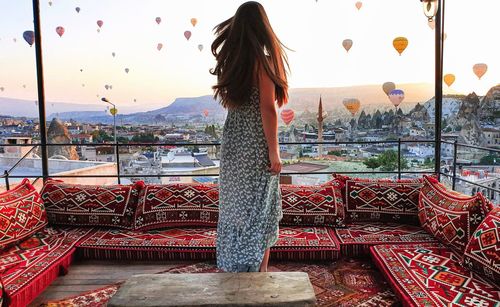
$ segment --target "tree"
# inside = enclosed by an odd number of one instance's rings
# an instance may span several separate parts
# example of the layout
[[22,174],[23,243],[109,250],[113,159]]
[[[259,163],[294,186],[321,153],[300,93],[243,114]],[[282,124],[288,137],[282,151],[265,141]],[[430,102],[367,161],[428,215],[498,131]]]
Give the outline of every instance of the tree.
[[370,158],[364,161],[363,162],[364,165],[369,168],[373,170],[374,170],[379,167],[381,165],[378,159],[379,158],[372,157],[374,158]]
[[[397,170],[398,166],[398,155],[396,151],[394,150],[388,150],[377,157],[379,163],[380,163],[382,172],[383,171],[392,171]],[[405,169],[408,168],[408,160],[403,157],[401,157],[401,169]]]
[[332,155],[340,157],[341,156],[341,152],[339,151],[328,151],[328,155]]
[[500,157],[499,155],[493,154],[494,155],[489,155],[485,156],[480,159],[480,164],[485,165],[500,165]]

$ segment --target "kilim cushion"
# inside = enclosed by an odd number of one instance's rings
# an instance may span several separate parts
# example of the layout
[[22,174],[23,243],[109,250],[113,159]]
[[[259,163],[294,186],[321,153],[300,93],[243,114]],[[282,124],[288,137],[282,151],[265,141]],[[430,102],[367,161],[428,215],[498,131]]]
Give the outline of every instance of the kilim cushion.
[[464,252],[467,244],[472,234],[476,229],[492,208],[492,205],[479,193],[474,196],[469,196],[453,191],[448,190],[434,178],[428,176],[424,176],[424,183],[420,193],[419,202],[419,218],[423,228],[443,243],[449,245],[458,251]]
[[137,206],[137,201],[140,190],[145,184],[141,181],[131,185],[111,185],[107,186],[66,184],[60,181],[52,180],[48,180],[41,191],[42,198],[45,204],[50,224],[85,226],[104,226],[115,227],[125,229],[132,229],[135,210]]
[[0,256],[0,271],[4,292],[4,300],[7,306],[28,306],[30,302],[40,294],[51,282],[57,278],[61,271],[65,271],[70,265],[75,248],[74,245],[92,230],[79,228],[67,228],[55,229],[50,227],[46,227],[21,243],[6,250]]
[[405,306],[496,306],[500,306],[500,289],[497,285],[462,266],[460,262],[460,256],[451,249],[439,243],[428,243],[426,244],[394,245],[379,245],[371,247],[371,253],[375,263],[386,277],[395,292],[400,298]]
[[308,186],[292,185],[284,184],[280,185],[281,191],[283,217],[280,222],[280,225],[325,226],[341,227],[345,226],[344,221],[345,212],[339,182],[333,181],[328,184]]
[[418,225],[418,199],[419,191],[422,186],[422,179],[404,179],[400,180],[353,178],[337,174],[333,176],[341,184],[347,215],[346,219],[350,222],[376,221],[404,223]]
[[351,257],[368,255],[370,246],[384,244],[404,244],[413,243],[438,242],[435,238],[424,230],[422,227],[410,225],[393,223],[371,222],[361,222],[363,223],[350,224],[345,228],[334,229],[341,246],[341,255]]
[[12,190],[0,194],[0,251],[30,237],[36,232],[44,228],[47,224],[47,218],[44,206],[39,194],[26,178],[22,183]]
[[[198,228],[171,228],[158,230],[140,231],[129,231],[110,229],[100,229],[78,244],[79,254],[86,258],[101,259],[146,260],[193,259],[215,259],[216,235],[216,227],[211,227]],[[271,249],[272,258],[288,260],[297,259],[319,259],[328,260],[336,259],[339,255],[339,244],[332,229],[325,227],[280,227],[278,241]]]
[[135,229],[140,230],[158,229],[160,228],[178,226],[216,226],[218,219],[218,204],[219,196],[218,185],[212,184],[182,183],[178,184],[154,185],[147,185],[141,191],[135,217]]
[[16,199],[24,197],[24,196],[32,191],[33,187],[30,183],[29,185],[29,180],[27,179],[23,179],[22,182],[12,189],[4,192],[0,193],[0,204],[10,202]]
[[464,256],[464,264],[471,269],[489,278],[493,281],[500,285],[500,207],[496,207],[491,211],[473,234],[466,248]]

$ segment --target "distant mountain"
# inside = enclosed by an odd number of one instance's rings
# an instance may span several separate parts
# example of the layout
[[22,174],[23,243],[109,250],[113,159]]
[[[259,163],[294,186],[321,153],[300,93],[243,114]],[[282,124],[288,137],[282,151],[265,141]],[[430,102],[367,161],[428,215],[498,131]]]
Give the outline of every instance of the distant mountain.
[[[213,96],[206,96],[187,98],[177,98],[169,105],[165,107],[151,111],[126,114],[118,114],[117,119],[119,123],[145,124],[148,123],[175,122],[185,121],[194,117],[199,117],[201,119],[204,115],[205,110],[208,111],[208,116],[216,117],[220,117],[224,115],[225,111],[221,105],[213,99]],[[85,112],[62,112],[57,114],[60,119],[67,120],[72,119],[78,121],[94,123],[111,123],[113,119],[110,115],[100,111],[89,111]]]
[[[72,113],[76,115],[83,112],[94,112],[94,114],[105,115],[104,111],[107,106],[104,102],[101,104],[92,104],[72,103],[54,102],[46,101],[46,114],[48,114],[47,118],[50,120],[62,113]],[[1,97],[0,97],[0,115],[5,115],[19,117],[38,117],[38,103],[34,100],[29,100]],[[128,107],[124,107],[122,111],[127,112],[136,111],[136,108]]]
[[[332,88],[299,88],[291,89],[289,103],[286,107],[292,108],[299,114],[305,112],[315,112],[321,95],[325,110],[329,112],[329,120],[350,116],[343,106],[342,100],[347,97],[357,97],[361,102],[361,109],[368,114],[373,113],[378,109],[385,111],[393,108],[387,97],[379,85],[365,85],[361,86],[338,87]],[[126,115],[126,107],[120,107],[120,112],[117,117],[120,123],[129,123],[136,124],[157,122],[181,122],[187,119],[194,120],[198,117],[202,121],[204,111],[207,110],[210,118],[221,121],[225,115],[225,111],[219,103],[215,101],[211,95],[197,97],[185,98],[177,98],[170,105],[151,111],[130,113]],[[104,111],[107,106],[94,104],[56,103],[48,102],[47,107],[48,120],[57,117],[63,120],[73,119],[78,121],[94,123],[112,123],[112,117]],[[405,102],[399,107],[408,112],[416,103],[426,101],[433,96],[433,84],[419,83],[417,84],[401,84],[397,87],[406,92]],[[36,117],[38,112],[34,101],[0,98],[0,115],[7,115]]]
[[[361,101],[361,108],[366,110],[365,108],[373,106],[385,106],[392,107],[386,95],[383,91],[381,85],[360,85],[358,86],[339,87],[327,88],[301,88],[291,89],[289,93],[290,97],[289,107],[301,111],[308,109],[310,111],[316,111],[320,95],[322,97],[323,107],[328,110],[343,107],[342,102],[344,98],[354,97]],[[410,84],[399,84],[397,87],[405,92],[405,99],[401,106],[403,108],[413,107],[417,103],[427,101],[430,97],[434,96],[434,88],[433,84],[427,83],[412,83]]]

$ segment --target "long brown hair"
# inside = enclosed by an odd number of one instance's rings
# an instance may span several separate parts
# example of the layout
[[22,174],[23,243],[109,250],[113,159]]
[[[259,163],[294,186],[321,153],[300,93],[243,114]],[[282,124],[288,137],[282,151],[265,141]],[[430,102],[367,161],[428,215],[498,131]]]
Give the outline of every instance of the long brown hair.
[[287,73],[289,69],[287,57],[284,51],[285,46],[278,39],[271,26],[264,8],[259,2],[250,1],[241,5],[234,16],[221,23],[214,28],[216,38],[212,44],[211,50],[217,61],[215,68],[210,70],[210,73],[217,76],[217,84],[213,86],[215,99],[220,99],[222,105],[226,108],[236,107],[244,103],[250,96],[255,77],[259,69],[264,69],[275,85],[276,99],[280,107],[288,101],[288,90]]

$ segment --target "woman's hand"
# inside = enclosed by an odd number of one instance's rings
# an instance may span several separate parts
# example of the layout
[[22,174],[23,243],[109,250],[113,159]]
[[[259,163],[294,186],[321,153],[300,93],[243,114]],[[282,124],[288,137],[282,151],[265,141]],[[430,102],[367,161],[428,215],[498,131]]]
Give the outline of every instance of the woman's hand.
[[269,170],[272,174],[276,175],[280,173],[282,168],[282,163],[278,152],[272,151],[271,151],[269,155],[270,161],[270,165],[271,163]]

